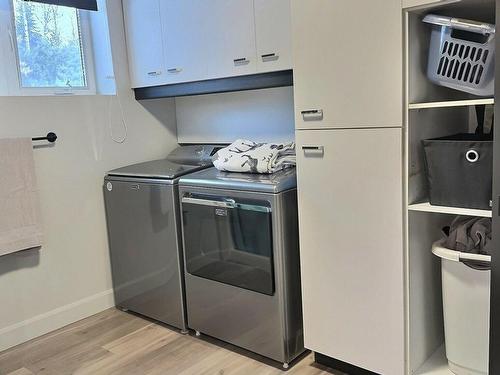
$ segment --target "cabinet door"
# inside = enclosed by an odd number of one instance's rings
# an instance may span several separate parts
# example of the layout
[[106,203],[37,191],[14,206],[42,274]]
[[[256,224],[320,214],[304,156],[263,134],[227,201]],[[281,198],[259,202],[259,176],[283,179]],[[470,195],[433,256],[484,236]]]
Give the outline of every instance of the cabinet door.
[[257,59],[257,68],[258,72],[265,72],[292,69],[291,48],[291,0],[254,0],[256,33]]
[[401,0],[292,0],[292,31],[294,74],[294,91],[296,115],[296,125],[297,129],[402,126],[402,23]]
[[301,272],[305,345],[308,349],[377,373],[387,375],[404,375],[404,287],[402,221],[402,130],[398,128],[381,129],[345,129],[296,132],[297,147]]
[[206,34],[209,53],[207,58],[208,68],[208,78],[215,78],[235,76],[256,73],[256,54],[254,13],[253,0],[210,0],[210,13],[206,15],[208,24]]
[[165,75],[163,50],[162,31],[160,15],[160,0],[124,0],[123,3],[129,66],[129,68],[132,88],[160,85],[165,83]]
[[209,2],[205,0],[162,0],[160,5],[164,43],[165,69],[167,83],[175,83],[200,80],[205,79],[207,72],[207,66],[206,62],[208,49],[206,43],[205,35],[206,29],[206,22],[210,9]]

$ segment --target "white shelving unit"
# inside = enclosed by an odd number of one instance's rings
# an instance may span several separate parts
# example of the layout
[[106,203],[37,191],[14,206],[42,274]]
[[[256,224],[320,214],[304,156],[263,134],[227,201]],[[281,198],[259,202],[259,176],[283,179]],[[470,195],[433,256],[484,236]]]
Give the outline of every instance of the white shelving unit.
[[485,98],[483,99],[454,100],[432,102],[412,103],[408,105],[409,110],[430,109],[436,108],[463,107],[479,105],[494,105],[494,98]]
[[402,5],[408,7],[405,12],[405,57],[406,65],[405,132],[406,220],[405,245],[407,302],[407,375],[454,375],[448,368],[444,346],[444,330],[440,259],[433,255],[431,249],[434,242],[442,237],[442,227],[450,225],[455,215],[482,217],[492,217],[492,211],[451,207],[434,206],[429,203],[428,184],[425,172],[425,159],[421,141],[459,133],[468,133],[474,130],[476,126],[475,105],[494,105],[494,98],[477,97],[433,84],[426,76],[430,33],[430,26],[422,22],[422,18],[430,13],[494,23],[495,11],[495,0],[464,0],[458,1],[404,0]]
[[431,205],[428,201],[423,203],[417,203],[408,205],[408,210],[415,211],[433,213],[447,214],[454,215],[470,216],[479,217],[492,217],[492,211],[490,210],[471,209],[454,207],[439,206]]

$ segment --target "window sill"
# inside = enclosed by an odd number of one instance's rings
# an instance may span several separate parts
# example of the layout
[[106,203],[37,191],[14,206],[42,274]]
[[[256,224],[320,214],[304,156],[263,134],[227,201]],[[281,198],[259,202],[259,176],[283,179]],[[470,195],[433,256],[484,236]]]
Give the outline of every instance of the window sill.
[[60,95],[62,94],[28,94],[4,94],[0,93],[0,98],[6,98],[11,97],[20,98],[24,97],[25,98],[45,97],[50,98],[73,97],[103,97],[116,96],[116,93],[90,93],[86,93],[68,94]]

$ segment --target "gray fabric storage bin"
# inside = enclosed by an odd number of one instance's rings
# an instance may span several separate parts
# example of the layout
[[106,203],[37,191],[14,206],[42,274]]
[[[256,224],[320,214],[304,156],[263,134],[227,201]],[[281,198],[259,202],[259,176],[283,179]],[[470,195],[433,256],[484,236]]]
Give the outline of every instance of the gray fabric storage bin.
[[428,180],[430,201],[432,205],[482,209],[491,209],[492,186],[493,143],[491,134],[457,134],[455,135],[432,139],[422,141],[425,153],[426,174]]

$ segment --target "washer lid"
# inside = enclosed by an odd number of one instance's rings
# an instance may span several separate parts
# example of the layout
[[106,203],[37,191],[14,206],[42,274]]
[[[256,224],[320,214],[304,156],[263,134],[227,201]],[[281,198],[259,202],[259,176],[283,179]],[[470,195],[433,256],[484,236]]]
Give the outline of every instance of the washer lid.
[[179,184],[185,186],[201,187],[223,189],[269,193],[276,194],[297,187],[295,167],[271,174],[260,174],[244,173],[224,172],[220,171],[215,168],[209,168],[189,175],[181,178]]
[[166,179],[173,179],[204,168],[206,167],[199,165],[191,165],[177,164],[164,159],[158,160],[140,163],[116,169],[107,173],[108,176],[130,177],[137,178]]

